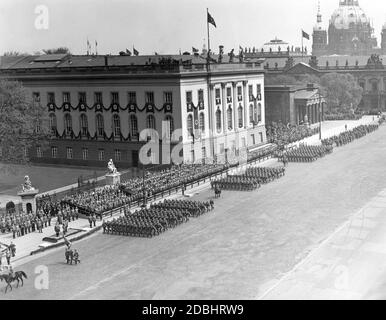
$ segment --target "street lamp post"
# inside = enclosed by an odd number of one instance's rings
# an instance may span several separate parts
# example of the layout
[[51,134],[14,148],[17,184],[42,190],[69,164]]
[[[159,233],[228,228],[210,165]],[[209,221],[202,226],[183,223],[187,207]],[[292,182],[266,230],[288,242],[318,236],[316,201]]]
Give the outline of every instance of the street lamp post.
[[322,140],[322,110],[323,112],[322,108],[322,105],[320,91],[318,90],[319,106],[319,140]]

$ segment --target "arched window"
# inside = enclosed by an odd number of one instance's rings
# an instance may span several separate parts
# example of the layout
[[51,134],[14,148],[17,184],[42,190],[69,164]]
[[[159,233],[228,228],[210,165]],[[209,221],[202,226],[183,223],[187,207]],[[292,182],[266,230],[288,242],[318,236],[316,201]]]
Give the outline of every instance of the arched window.
[[250,104],[249,109],[249,119],[250,123],[253,123],[254,121],[254,117],[253,119],[254,115],[253,104]]
[[190,113],[187,118],[187,125],[188,135],[189,137],[193,135],[193,117]]
[[201,112],[199,116],[199,124],[201,132],[205,132],[205,116],[203,112]]
[[232,130],[233,128],[232,110],[231,105],[229,105],[227,111],[227,118],[228,126],[228,130]]
[[138,123],[136,115],[132,114],[131,116],[130,114],[130,123],[131,133],[132,137],[137,137],[138,133]]
[[238,118],[239,128],[242,128],[243,126],[243,106],[242,108],[241,103],[238,108]]
[[171,136],[174,131],[174,120],[172,116],[169,115],[165,117],[165,121],[169,122],[169,123],[170,134]]
[[146,124],[148,129],[155,129],[155,117],[152,115],[148,115],[146,119]]
[[216,114],[216,126],[217,132],[221,132],[221,113],[220,109],[217,109]]
[[49,116],[49,120],[50,128],[52,133],[55,134],[57,129],[57,119],[55,114],[53,113],[52,112]]
[[96,119],[97,136],[102,137],[104,134],[104,119],[102,115],[101,114],[97,114]]
[[258,115],[258,121],[262,121],[262,107],[261,103],[258,103],[258,111],[257,109]]
[[121,132],[121,128],[120,119],[119,115],[115,114],[113,117],[113,128],[114,136],[116,137],[120,136]]
[[66,115],[65,113],[64,121],[65,133],[67,134],[71,134],[72,130],[72,118],[70,114],[68,112]]
[[80,118],[80,122],[81,134],[85,136],[86,135],[88,134],[88,122],[87,115],[85,114],[81,114]]

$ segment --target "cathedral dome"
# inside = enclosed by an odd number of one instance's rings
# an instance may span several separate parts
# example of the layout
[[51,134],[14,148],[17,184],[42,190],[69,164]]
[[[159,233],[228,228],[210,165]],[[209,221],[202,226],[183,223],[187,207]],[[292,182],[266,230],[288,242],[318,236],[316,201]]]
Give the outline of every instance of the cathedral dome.
[[333,14],[330,21],[330,24],[335,26],[336,29],[349,29],[351,25],[365,25],[370,24],[370,21],[364,12],[359,6],[358,1],[354,0],[342,0],[339,7]]

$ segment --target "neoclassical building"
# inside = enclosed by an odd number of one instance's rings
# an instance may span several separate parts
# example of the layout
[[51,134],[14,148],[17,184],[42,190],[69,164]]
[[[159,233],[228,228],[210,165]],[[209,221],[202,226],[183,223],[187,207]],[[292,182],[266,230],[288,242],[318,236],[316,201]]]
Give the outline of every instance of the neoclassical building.
[[[242,149],[255,148],[266,143],[264,102],[264,69],[260,61],[243,63],[223,58],[219,64],[214,58],[208,66],[206,59],[198,55],[140,56],[98,56],[44,55],[40,56],[8,57],[2,58],[0,64],[0,77],[21,81],[33,98],[34,103],[40,103],[47,107],[53,136],[47,148],[32,145],[28,155],[33,161],[46,163],[103,166],[111,158],[121,167],[139,166],[139,151],[149,141],[158,141],[160,150],[158,155],[151,150],[152,163],[163,163],[162,151],[166,142],[170,139],[172,147],[181,142],[183,146],[182,156],[185,163],[224,158],[231,152],[236,154]],[[141,134],[144,129],[154,129],[153,133]]]

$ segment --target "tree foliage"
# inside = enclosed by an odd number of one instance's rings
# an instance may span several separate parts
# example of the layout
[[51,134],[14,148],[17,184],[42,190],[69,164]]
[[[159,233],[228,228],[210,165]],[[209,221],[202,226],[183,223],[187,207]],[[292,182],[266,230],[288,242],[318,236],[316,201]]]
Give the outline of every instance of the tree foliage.
[[28,162],[28,157],[25,150],[35,145],[41,145],[42,149],[47,145],[47,141],[51,134],[49,129],[48,112],[39,102],[33,102],[31,95],[18,81],[12,81],[4,79],[0,81],[0,161],[12,163],[24,163]]
[[46,54],[69,54],[71,53],[69,49],[66,47],[58,47],[60,48],[45,49],[41,50]]
[[357,108],[362,98],[363,90],[358,84],[355,78],[350,74],[345,74],[331,73],[325,75],[321,77],[320,81],[321,87],[322,92],[326,100],[328,107],[330,111],[341,111],[339,112],[354,110]]

